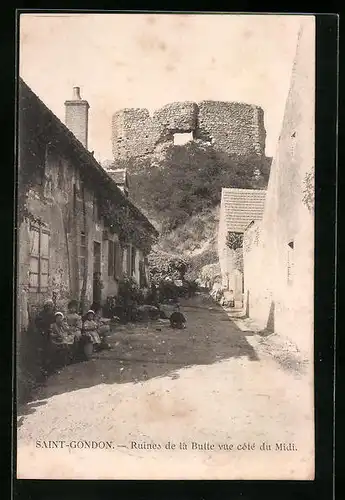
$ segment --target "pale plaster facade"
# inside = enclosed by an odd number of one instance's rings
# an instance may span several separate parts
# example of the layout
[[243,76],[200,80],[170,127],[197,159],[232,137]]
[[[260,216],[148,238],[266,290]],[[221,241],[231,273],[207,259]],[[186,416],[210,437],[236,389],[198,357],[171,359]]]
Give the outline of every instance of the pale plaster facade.
[[314,212],[313,206],[314,186],[314,145],[315,45],[314,18],[310,17],[301,26],[291,80],[281,132],[275,157],[272,164],[262,222],[250,225],[244,235],[244,274],[245,296],[249,301],[246,307],[248,315],[259,322],[262,327],[288,337],[299,345],[301,349],[312,352],[313,338]]

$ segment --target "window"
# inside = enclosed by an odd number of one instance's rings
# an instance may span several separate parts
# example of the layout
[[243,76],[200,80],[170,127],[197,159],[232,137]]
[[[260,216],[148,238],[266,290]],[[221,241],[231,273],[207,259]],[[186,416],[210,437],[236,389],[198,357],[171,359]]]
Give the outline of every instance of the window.
[[81,232],[80,237],[79,258],[79,268],[80,278],[83,279],[84,277],[86,267],[87,247],[86,236],[84,232]]
[[109,240],[108,242],[109,246],[108,261],[108,276],[112,276],[115,280],[116,279],[120,278],[122,274],[122,250],[120,245],[117,241],[113,241]]
[[121,246],[119,243],[117,247],[118,262],[118,266],[115,270],[117,273],[117,277],[121,277],[122,273],[125,273],[130,278],[133,274],[133,254],[130,246]]
[[31,226],[30,231],[30,260],[29,283],[30,289],[37,292],[45,292],[48,286],[49,272],[49,231],[40,227]]
[[292,283],[293,279],[294,263],[294,242],[291,240],[288,244],[287,266],[287,279],[288,283]]
[[114,242],[110,240],[108,242],[108,276],[114,276]]

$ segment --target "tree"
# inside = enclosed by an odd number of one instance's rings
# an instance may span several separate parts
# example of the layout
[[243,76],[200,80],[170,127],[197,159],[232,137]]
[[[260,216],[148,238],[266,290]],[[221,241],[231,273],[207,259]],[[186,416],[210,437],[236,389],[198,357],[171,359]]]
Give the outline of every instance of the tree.
[[243,244],[243,233],[235,232],[228,232],[226,240],[226,244],[230,249],[235,250],[242,248]]
[[159,249],[155,249],[149,256],[149,260],[151,280],[155,285],[159,285],[163,281],[167,280],[167,279],[175,281],[176,280],[184,280],[184,278],[188,268],[188,262],[184,259],[180,257],[163,251]]

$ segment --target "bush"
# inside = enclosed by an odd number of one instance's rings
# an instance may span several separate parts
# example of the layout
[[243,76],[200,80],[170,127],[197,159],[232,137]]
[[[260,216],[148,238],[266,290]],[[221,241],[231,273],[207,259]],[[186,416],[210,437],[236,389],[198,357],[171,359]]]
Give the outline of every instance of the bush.
[[122,322],[131,321],[135,321],[138,317],[137,310],[138,306],[144,303],[144,295],[138,284],[134,278],[125,276],[119,283],[118,296],[109,296],[103,309],[105,316],[110,317],[118,316]]
[[142,293],[138,284],[133,277],[124,276],[124,278],[119,282],[118,295],[118,304],[123,305],[134,303],[139,303],[142,297]]
[[162,282],[169,281],[183,280],[188,269],[188,261],[178,256],[163,251],[159,249],[155,249],[149,256],[149,261],[151,282],[158,287]]
[[212,288],[215,283],[221,283],[221,272],[219,263],[212,263],[214,264],[209,264],[204,266],[201,270],[200,275],[201,280],[205,283],[207,283],[210,288]]

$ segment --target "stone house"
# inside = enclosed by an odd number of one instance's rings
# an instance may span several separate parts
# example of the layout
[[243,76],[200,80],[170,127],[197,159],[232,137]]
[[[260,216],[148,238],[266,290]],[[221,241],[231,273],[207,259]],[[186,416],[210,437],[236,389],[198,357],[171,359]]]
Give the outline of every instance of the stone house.
[[232,188],[222,188],[218,234],[218,253],[222,279],[222,287],[226,290],[233,290],[235,298],[235,307],[243,307],[243,301],[244,283],[243,276],[243,249],[242,247],[243,235],[248,224],[253,220],[260,220],[263,215],[266,192],[265,190]]
[[312,352],[313,332],[313,287],[314,265],[314,145],[315,45],[314,18],[305,21],[300,28],[297,48],[279,141],[271,169],[263,217],[260,223],[251,224],[244,233],[244,284],[248,315],[259,323],[262,328],[282,335],[293,341],[303,350]]
[[148,285],[148,273],[147,256],[158,234],[150,222],[128,198],[126,174],[121,173],[120,187],[109,173],[105,171],[87,149],[88,103],[80,98],[79,88],[75,88],[73,99],[66,102],[66,126],[52,113],[20,78],[19,85],[18,116],[19,120],[18,143],[18,222],[17,226],[18,288],[18,319],[20,328],[26,328],[30,314],[48,298],[52,298],[58,307],[65,308],[68,300],[75,298],[86,308],[95,300],[104,303],[107,297],[117,295],[119,282],[125,274],[134,277],[141,286]]

